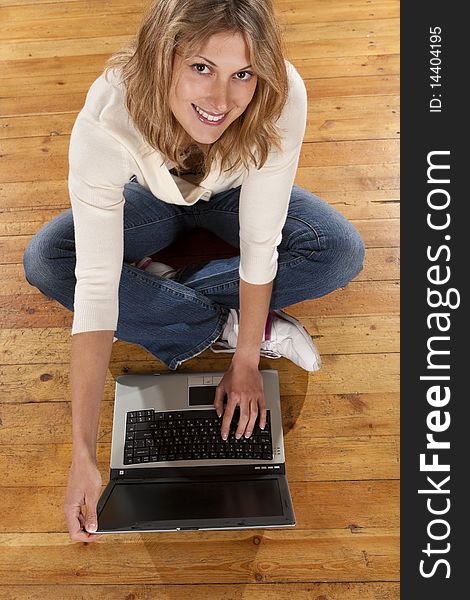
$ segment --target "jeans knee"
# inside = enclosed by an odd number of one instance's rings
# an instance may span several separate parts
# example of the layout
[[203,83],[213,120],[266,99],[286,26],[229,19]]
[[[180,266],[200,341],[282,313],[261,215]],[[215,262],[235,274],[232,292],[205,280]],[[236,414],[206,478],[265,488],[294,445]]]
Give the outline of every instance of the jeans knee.
[[44,246],[35,236],[31,239],[24,252],[23,257],[23,268],[26,281],[31,285],[40,289],[43,282],[48,278],[47,274],[49,270],[48,266],[51,259],[47,257]]
[[337,246],[338,258],[342,275],[346,284],[361,272],[364,266],[365,250],[365,244],[357,229],[348,221],[346,221],[347,225],[342,229],[337,238]]

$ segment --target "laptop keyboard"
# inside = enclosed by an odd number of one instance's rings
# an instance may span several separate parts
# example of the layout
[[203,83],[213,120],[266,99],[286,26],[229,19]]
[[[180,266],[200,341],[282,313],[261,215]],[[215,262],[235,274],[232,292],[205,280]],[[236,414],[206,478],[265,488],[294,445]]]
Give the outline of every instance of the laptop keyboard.
[[237,405],[233,415],[227,440],[221,438],[221,427],[224,415],[218,417],[215,410],[156,411],[152,409],[131,412],[127,412],[124,464],[149,463],[167,461],[213,459],[256,459],[273,460],[271,432],[270,411],[267,410],[265,430],[259,428],[259,413],[252,434],[247,440],[243,435],[238,441],[234,436],[238,425],[240,410]]

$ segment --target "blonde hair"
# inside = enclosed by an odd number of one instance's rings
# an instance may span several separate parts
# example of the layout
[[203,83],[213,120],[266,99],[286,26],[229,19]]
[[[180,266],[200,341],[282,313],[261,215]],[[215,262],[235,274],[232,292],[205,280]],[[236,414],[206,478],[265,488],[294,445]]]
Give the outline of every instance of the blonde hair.
[[279,131],[275,122],[280,116],[288,96],[288,75],[284,57],[286,53],[280,26],[275,15],[272,0],[155,0],[147,12],[137,33],[124,48],[113,54],[106,62],[104,71],[106,80],[108,70],[116,68],[125,87],[125,105],[134,125],[151,147],[176,164],[178,169],[184,170],[184,160],[178,154],[188,135],[170,110],[169,97],[174,51],[182,49],[184,58],[194,55],[213,34],[224,32],[241,32],[250,52],[250,62],[258,78],[254,96],[245,110],[210,147],[204,159],[204,172],[208,173],[214,158],[219,156],[221,171],[238,169],[241,164],[248,169],[250,161],[258,168],[263,167],[272,146],[282,151]]

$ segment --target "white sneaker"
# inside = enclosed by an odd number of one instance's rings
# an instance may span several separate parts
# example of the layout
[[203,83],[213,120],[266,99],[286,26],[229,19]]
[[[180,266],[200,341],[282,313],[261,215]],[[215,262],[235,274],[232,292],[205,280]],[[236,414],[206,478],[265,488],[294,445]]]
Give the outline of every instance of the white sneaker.
[[[276,358],[285,357],[307,371],[318,371],[321,366],[321,359],[318,351],[311,337],[299,321],[281,310],[274,310],[269,312],[260,349],[260,355],[269,358]],[[223,332],[220,339],[213,343],[210,348],[214,352],[235,352],[238,337],[239,323],[238,310],[231,309]]]
[[143,270],[151,272],[162,277],[173,278],[176,271],[173,267],[153,260],[151,257],[145,257],[137,262],[135,266]]

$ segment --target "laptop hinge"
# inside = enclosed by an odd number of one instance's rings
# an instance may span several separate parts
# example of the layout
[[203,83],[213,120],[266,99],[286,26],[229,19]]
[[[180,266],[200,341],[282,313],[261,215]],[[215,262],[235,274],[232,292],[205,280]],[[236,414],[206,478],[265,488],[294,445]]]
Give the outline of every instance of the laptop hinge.
[[110,474],[110,480],[135,480],[164,478],[195,477],[207,476],[214,477],[250,476],[257,477],[267,475],[272,475],[285,474],[285,463],[276,464],[227,465],[215,466],[194,466],[162,467],[111,469]]

